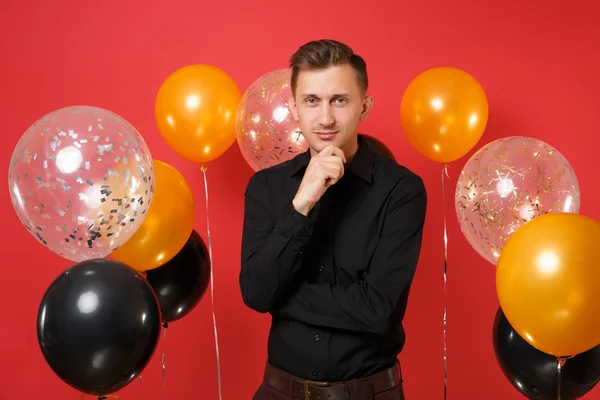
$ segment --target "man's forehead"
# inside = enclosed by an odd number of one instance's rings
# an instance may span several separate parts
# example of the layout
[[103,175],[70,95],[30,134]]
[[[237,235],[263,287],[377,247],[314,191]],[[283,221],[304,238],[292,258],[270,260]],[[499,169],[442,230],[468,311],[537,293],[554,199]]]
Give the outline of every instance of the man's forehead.
[[359,92],[359,86],[357,76],[351,66],[344,65],[342,66],[335,66],[324,69],[314,70],[303,70],[298,73],[296,93],[302,95],[310,94],[314,95],[321,94],[319,95],[355,94]]

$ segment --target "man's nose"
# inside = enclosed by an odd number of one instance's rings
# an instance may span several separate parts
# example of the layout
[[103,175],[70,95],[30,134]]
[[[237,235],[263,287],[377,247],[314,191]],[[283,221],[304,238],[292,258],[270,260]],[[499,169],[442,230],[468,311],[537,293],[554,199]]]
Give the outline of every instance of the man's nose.
[[326,127],[334,124],[335,120],[332,108],[330,104],[326,103],[321,107],[319,116],[318,121],[319,124]]

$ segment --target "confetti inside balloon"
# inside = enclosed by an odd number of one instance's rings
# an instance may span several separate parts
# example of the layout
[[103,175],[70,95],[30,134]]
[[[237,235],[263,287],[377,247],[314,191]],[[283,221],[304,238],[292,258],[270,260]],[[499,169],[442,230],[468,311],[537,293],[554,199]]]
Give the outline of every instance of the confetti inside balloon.
[[555,212],[579,213],[580,203],[580,192],[577,178],[570,164],[561,153],[551,146],[537,139],[526,137],[508,137],[489,143],[474,154],[464,167],[458,180],[456,188],[455,207],[459,223],[462,231],[474,249],[495,266],[507,239],[524,223],[540,215]]
[[153,194],[154,173],[151,154],[144,140],[134,127],[119,116],[107,110],[89,106],[73,106],[56,110],[43,117],[28,128],[14,149],[9,168],[9,189],[13,205],[23,224],[38,241],[60,256],[75,262],[106,256],[132,236],[144,219]]
[[254,82],[243,95],[237,110],[236,121],[236,127],[237,141],[242,154],[250,166],[256,171],[287,161],[308,149],[308,144],[301,133],[298,123],[294,119],[288,104],[292,94],[290,84],[290,72],[287,68],[265,74]]

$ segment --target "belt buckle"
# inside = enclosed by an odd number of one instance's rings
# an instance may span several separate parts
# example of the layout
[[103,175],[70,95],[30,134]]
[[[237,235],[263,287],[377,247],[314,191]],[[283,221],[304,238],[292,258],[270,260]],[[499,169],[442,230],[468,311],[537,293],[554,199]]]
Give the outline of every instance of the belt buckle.
[[305,381],[304,382],[304,388],[305,400],[310,400],[310,396],[311,394],[309,390],[309,386],[316,387],[328,387],[332,384],[328,382],[324,382],[307,380]]

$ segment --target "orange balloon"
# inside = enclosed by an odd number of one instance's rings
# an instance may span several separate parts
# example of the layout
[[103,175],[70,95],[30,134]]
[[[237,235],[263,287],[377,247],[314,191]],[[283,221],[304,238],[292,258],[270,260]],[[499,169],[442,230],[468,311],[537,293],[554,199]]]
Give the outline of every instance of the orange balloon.
[[571,213],[549,213],[527,222],[514,232],[504,246],[497,264],[496,285],[500,305],[508,320],[520,336],[540,351],[559,357],[580,354],[600,344],[600,270],[599,265],[600,223],[582,215]]
[[232,146],[236,139],[235,122],[237,107],[241,98],[241,92],[237,84],[227,73],[213,66],[200,64],[186,66],[172,73],[163,83],[158,91],[155,103],[155,117],[160,133],[171,148],[185,158],[194,162],[204,163],[214,160],[220,156]]
[[423,155],[434,161],[445,163],[457,160],[466,154],[475,146],[482,136],[488,121],[488,103],[486,95],[481,85],[469,74],[457,68],[432,68],[420,74],[410,83],[403,96],[400,109],[402,127],[410,143]]
[[111,257],[141,271],[157,268],[172,259],[184,246],[192,232],[195,218],[195,203],[192,191],[181,173],[171,166],[158,160],[154,160],[155,182],[154,195],[143,223],[129,240],[111,254]]

